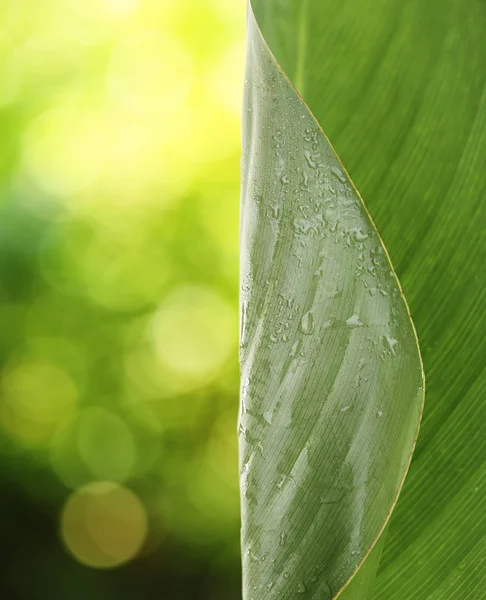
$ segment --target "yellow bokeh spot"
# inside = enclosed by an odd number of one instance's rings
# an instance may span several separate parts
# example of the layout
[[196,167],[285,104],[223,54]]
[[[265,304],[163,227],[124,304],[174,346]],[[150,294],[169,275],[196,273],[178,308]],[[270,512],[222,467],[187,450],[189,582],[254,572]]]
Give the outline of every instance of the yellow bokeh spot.
[[27,171],[35,180],[38,185],[47,191],[62,196],[72,194],[94,183],[99,178],[100,166],[97,157],[101,141],[100,134],[103,128],[101,123],[97,123],[82,111],[57,109],[44,113],[33,122],[25,137],[24,161]]
[[246,45],[244,40],[240,40],[227,49],[217,64],[210,71],[208,84],[213,97],[213,101],[226,109],[239,121],[242,110],[243,100],[243,77]]
[[112,568],[128,562],[136,556],[145,541],[147,530],[147,519],[145,510],[140,500],[132,491],[111,482],[95,482],[87,485],[79,489],[70,496],[63,509],[61,520],[61,535],[66,546],[73,556],[81,563],[94,568]]
[[171,39],[157,31],[148,29],[139,31],[121,40],[113,52],[107,81],[108,89],[114,101],[121,103],[125,109],[147,116],[151,114],[157,117],[166,116],[180,106],[187,96],[192,82],[193,75],[192,58],[178,39]]
[[[60,199],[70,200],[74,197],[76,204],[68,203],[70,210],[78,209],[77,203],[89,203],[91,213],[107,201],[119,208],[121,204],[155,204],[159,206],[173,201],[189,184],[195,165],[184,163],[186,143],[182,153],[175,151],[190,134],[190,115],[182,100],[181,89],[175,82],[173,95],[166,84],[160,87],[148,77],[147,87],[140,81],[119,82],[114,86],[121,98],[107,98],[105,104],[87,109],[77,97],[66,97],[65,106],[44,113],[32,122],[23,139],[23,160],[24,172],[39,188]],[[169,117],[164,111],[174,112]],[[126,82],[127,90],[122,89]]]
[[135,227],[127,231],[115,232],[101,228],[97,231],[82,245],[72,248],[72,255],[76,260],[80,275],[87,293],[96,303],[113,310],[132,310],[157,301],[161,297],[163,288],[168,276],[169,262],[166,258],[162,244],[157,244],[139,234]]
[[120,14],[124,15],[132,13],[139,5],[139,0],[104,0],[104,4],[106,5],[109,10],[116,14]]
[[78,390],[70,376],[58,365],[42,361],[24,361],[7,367],[2,376],[0,383],[1,400],[0,405],[0,423],[10,434],[28,444],[33,444],[45,442],[63,425],[71,418],[75,410],[78,399]]
[[186,385],[207,381],[218,371],[227,359],[235,343],[235,332],[237,328],[237,316],[232,306],[214,290],[205,286],[188,285],[175,290],[165,301],[155,316],[152,329],[156,352],[162,363]]
[[236,32],[243,32],[243,26],[245,19],[246,3],[239,0],[209,0],[209,4],[222,20],[224,17],[230,27],[231,24],[235,28]]
[[70,7],[77,13],[93,18],[100,19],[109,19],[113,17],[121,17],[130,15],[139,7],[139,0],[65,0]]

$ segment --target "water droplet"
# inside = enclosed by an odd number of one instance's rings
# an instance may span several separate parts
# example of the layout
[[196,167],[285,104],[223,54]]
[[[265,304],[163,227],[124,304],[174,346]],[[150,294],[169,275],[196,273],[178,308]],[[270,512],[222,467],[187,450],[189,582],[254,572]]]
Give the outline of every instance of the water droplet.
[[303,173],[303,182],[301,186],[301,189],[304,191],[310,191],[308,187],[309,183],[309,176],[307,172],[305,170]]
[[280,481],[277,484],[277,488],[281,491],[287,482],[291,482],[295,483],[292,477],[287,475],[282,474],[280,477]]
[[313,230],[313,224],[305,219],[303,218],[296,218],[294,221],[294,227],[297,232],[306,235],[312,228]]
[[350,327],[359,327],[363,326],[363,324],[360,319],[358,315],[355,314],[346,320],[346,324]]
[[247,305],[244,301],[241,306],[240,329],[240,348],[246,348],[246,331],[247,309]]
[[334,176],[342,183],[344,183],[347,181],[346,180],[342,171],[337,167],[331,167],[331,171]]
[[298,584],[297,592],[300,594],[302,594],[306,592],[306,585],[302,582]]
[[275,219],[279,219],[280,207],[278,204],[274,204],[270,206],[271,212],[269,216],[270,216]]
[[280,147],[285,145],[285,140],[283,134],[280,130],[277,130],[273,138],[277,147]]
[[249,556],[251,562],[253,562],[260,563],[265,561],[267,556],[268,556],[268,553],[263,554],[262,557],[257,557],[259,556],[255,555],[252,549],[248,549],[247,551],[247,555]]
[[378,417],[381,418],[383,415],[383,411],[379,410],[377,412]]
[[363,232],[361,229],[360,229],[355,232],[355,239],[358,241],[362,241],[368,238],[368,234]]
[[305,141],[315,143],[316,145],[317,141],[317,132],[309,128],[307,128],[304,133],[303,136]]
[[267,424],[271,425],[273,420],[273,411],[268,410],[263,412],[263,417]]
[[300,351],[301,343],[302,343],[301,340],[297,340],[292,346],[290,354],[291,357],[293,358],[297,357]]
[[396,354],[396,346],[398,345],[398,341],[396,339],[391,337],[387,335],[388,336],[385,336],[386,341],[388,344],[390,350],[395,357]]
[[259,560],[257,556],[256,556],[250,548],[249,550],[248,548],[247,553],[249,557],[251,562],[259,562]]
[[284,546],[286,542],[287,536],[288,535],[284,532],[283,531],[280,535],[280,546]]
[[287,572],[284,573],[284,578],[287,579],[290,577],[290,574]]
[[309,311],[304,314],[301,320],[300,327],[300,331],[305,335],[311,335],[314,330],[314,318],[312,313],[313,312]]
[[314,273],[314,276],[321,278],[324,274],[324,261]]
[[314,160],[314,158],[309,151],[305,151],[305,157],[308,164],[310,168],[315,169],[316,167],[316,163]]

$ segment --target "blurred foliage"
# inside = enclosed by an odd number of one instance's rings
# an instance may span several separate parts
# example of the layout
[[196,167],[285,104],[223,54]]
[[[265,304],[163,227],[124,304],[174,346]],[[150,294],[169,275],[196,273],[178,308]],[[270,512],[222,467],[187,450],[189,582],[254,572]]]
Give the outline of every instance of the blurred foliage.
[[0,594],[9,600],[38,598],[61,599],[185,598],[224,599],[239,598],[239,524],[236,431],[238,385],[237,342],[239,129],[244,47],[244,1],[228,0],[8,0],[0,3],[0,213],[0,460],[2,531],[8,552],[2,566]]

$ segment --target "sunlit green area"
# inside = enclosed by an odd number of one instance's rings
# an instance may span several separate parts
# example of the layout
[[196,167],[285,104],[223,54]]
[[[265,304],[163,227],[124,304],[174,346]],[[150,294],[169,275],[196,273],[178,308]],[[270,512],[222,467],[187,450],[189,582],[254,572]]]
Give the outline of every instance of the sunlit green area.
[[3,539],[9,550],[2,566],[0,596],[10,599],[71,599],[175,598],[228,599],[239,597],[239,518],[236,432],[238,385],[237,348],[239,136],[244,53],[244,2],[240,0],[6,0],[0,3],[0,353],[0,474]]

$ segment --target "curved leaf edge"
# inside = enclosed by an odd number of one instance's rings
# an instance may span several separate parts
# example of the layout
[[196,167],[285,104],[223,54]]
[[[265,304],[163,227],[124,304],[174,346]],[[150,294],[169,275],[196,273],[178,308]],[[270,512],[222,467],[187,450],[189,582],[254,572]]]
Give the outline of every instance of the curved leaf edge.
[[355,184],[331,142],[325,133],[323,128],[306,102],[280,64],[266,41],[253,9],[253,0],[248,0],[248,11],[247,18],[252,20],[271,59],[277,69],[290,86],[315,123],[319,131],[334,153],[343,171],[348,178],[353,189],[359,199],[372,227],[376,233],[387,260],[388,264],[397,284],[400,296],[405,306],[412,329],[419,359],[422,383],[422,399],[416,431],[407,463],[391,506],[374,540],[349,578],[331,600],[336,600],[350,584],[376,545],[386,527],[389,522],[394,509],[397,503],[410,467],[420,430],[425,404],[426,382],[423,361],[417,331],[400,281],[396,273],[387,249],[382,238],[364,201]]

